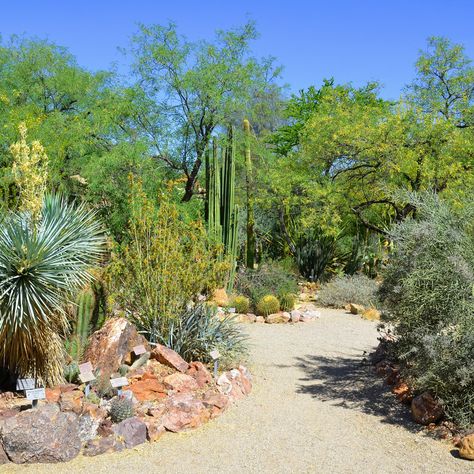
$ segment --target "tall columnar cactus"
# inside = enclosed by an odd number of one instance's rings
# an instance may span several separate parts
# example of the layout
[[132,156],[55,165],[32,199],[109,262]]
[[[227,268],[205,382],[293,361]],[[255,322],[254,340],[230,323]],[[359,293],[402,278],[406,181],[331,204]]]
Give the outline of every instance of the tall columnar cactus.
[[231,267],[228,285],[229,290],[232,289],[235,273],[237,248],[238,208],[235,204],[235,147],[232,130],[230,128],[226,147],[218,147],[215,141],[211,151],[207,152],[206,159],[207,200],[206,207],[209,233],[212,238],[223,245],[223,255],[230,259]]
[[245,157],[246,179],[246,186],[247,200],[246,204],[247,210],[247,225],[246,229],[247,233],[246,264],[247,268],[253,269],[255,264],[255,252],[256,248],[255,229],[254,206],[254,198],[253,189],[254,185],[253,180],[253,175],[250,142],[250,122],[246,119],[244,119],[243,124],[245,139]]
[[76,360],[80,360],[81,357],[85,349],[86,344],[92,328],[94,326],[93,321],[94,312],[96,304],[95,303],[95,296],[92,289],[87,289],[79,294],[77,303],[75,323],[72,337],[70,341],[70,347],[69,352],[71,357]]

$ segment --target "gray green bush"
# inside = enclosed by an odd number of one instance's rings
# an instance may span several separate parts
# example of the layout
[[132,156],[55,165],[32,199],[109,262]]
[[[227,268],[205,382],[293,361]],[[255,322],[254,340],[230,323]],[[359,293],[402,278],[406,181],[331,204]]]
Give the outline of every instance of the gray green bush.
[[354,303],[369,307],[377,305],[377,299],[376,295],[378,287],[376,282],[365,275],[361,274],[349,275],[338,276],[322,286],[318,296],[318,301],[325,306],[329,306],[337,308],[344,308],[347,304]]
[[395,249],[385,273],[385,277],[379,293],[384,309],[383,319],[393,325],[397,341],[395,348],[404,373],[417,391],[431,391],[441,400],[448,418],[463,426],[474,423],[474,304],[473,293],[474,271],[474,242],[473,225],[474,209],[472,205],[466,205],[464,211],[458,213],[437,197],[428,194],[422,198],[413,197],[417,211],[417,218],[404,221],[393,229],[391,235]]

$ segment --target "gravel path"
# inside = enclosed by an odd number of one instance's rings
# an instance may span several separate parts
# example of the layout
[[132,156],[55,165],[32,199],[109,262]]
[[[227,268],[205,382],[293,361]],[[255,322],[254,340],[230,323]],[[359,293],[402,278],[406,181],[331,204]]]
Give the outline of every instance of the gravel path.
[[58,473],[133,473],[137,472],[200,473],[438,473],[473,472],[474,464],[452,457],[450,444],[431,439],[410,422],[406,408],[393,402],[392,395],[361,361],[364,351],[375,347],[377,334],[374,323],[334,310],[323,310],[321,319],[313,323],[294,325],[245,325],[252,344],[252,369],[255,375],[254,390],[251,395],[217,419],[194,431],[176,435],[166,435],[155,444],[147,444],[125,452],[90,458],[79,457],[70,463],[52,466],[9,467],[5,472]]

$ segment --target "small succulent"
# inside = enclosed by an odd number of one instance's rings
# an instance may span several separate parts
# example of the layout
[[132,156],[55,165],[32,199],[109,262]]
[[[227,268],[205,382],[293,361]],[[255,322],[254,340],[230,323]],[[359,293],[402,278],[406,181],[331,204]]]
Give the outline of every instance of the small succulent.
[[134,408],[132,400],[123,396],[117,396],[112,400],[110,408],[110,415],[111,419],[114,423],[118,423],[134,416]]
[[108,399],[112,398],[115,393],[116,393],[110,382],[110,377],[105,374],[100,374],[91,384],[91,385],[96,393],[100,398],[104,398]]
[[237,313],[241,314],[245,314],[248,313],[250,306],[250,302],[248,298],[244,296],[240,295],[232,298],[230,305],[230,306],[235,308]]
[[280,304],[279,299],[272,295],[266,295],[258,302],[257,307],[257,313],[263,316],[267,316],[278,312],[280,308]]
[[63,375],[67,382],[72,383],[76,383],[78,380],[79,372],[79,368],[77,363],[76,362],[72,362],[64,368]]
[[280,295],[279,299],[280,303],[280,307],[282,311],[290,311],[294,309],[295,303],[296,298],[294,294],[290,293],[285,293],[281,295]]

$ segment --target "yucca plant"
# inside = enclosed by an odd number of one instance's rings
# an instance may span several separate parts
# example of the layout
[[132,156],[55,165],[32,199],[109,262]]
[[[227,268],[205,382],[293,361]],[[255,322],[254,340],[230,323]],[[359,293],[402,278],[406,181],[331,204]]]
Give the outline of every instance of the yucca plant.
[[32,376],[46,383],[53,384],[61,381],[64,362],[64,338],[67,334],[69,326],[65,309],[79,291],[91,279],[89,268],[100,261],[105,241],[101,226],[94,213],[81,204],[77,206],[56,195],[47,195],[42,198],[42,203],[39,213],[34,215],[28,210],[9,213],[0,225],[0,361],[4,367],[21,376]]

